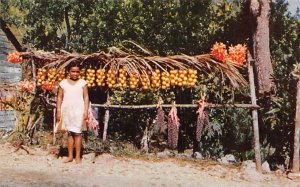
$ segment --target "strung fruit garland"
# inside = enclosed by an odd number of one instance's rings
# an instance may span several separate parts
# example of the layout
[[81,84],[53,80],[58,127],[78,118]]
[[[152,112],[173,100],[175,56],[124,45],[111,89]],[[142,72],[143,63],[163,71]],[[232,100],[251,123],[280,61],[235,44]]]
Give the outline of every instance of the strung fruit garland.
[[95,136],[98,136],[99,127],[99,123],[96,119],[95,117],[95,113],[91,106],[91,102],[89,105],[88,112],[87,127],[87,129],[93,132]]
[[211,129],[208,116],[206,112],[205,111],[205,107],[206,105],[204,99],[202,98],[198,103],[199,107],[196,113],[198,114],[196,125],[196,131],[195,136],[196,134],[196,141],[199,142],[201,141],[201,137],[204,131],[206,131]]
[[158,102],[157,109],[156,124],[157,128],[160,133],[163,132],[164,126],[164,114],[165,116],[164,111],[162,107],[163,102],[164,101],[160,98]]
[[[110,69],[107,72],[104,68],[94,69],[87,69],[83,68],[80,72],[79,78],[86,81],[89,88],[99,87],[103,87],[107,86],[112,89],[124,89],[126,88],[135,89],[140,87],[145,90],[152,89],[158,89],[167,90],[171,88],[177,87],[181,87],[190,88],[196,86],[197,78],[197,70],[192,69],[184,70],[170,70],[170,72],[161,72],[157,69],[153,72],[149,72],[149,74],[144,74],[140,77],[136,74],[129,75],[122,67],[117,71]],[[59,70],[59,71],[55,68],[46,69],[44,68],[38,68],[37,73],[37,86],[42,88],[42,89],[51,91],[52,89],[56,88],[60,81],[61,81],[68,76],[64,70]]]
[[96,80],[97,86],[105,86],[105,80],[106,74],[105,69],[100,68],[100,70],[99,68],[96,72]]
[[84,78],[86,77],[87,86],[90,88],[92,88],[96,86],[95,79],[96,81],[96,73],[95,75],[96,70],[94,69],[89,69],[91,68],[87,69],[86,74],[86,76],[82,76],[82,79],[86,79]]
[[168,144],[170,149],[175,149],[177,147],[178,139],[179,128],[180,124],[179,122],[180,120],[177,115],[177,110],[175,106],[175,102],[173,100],[173,106],[172,106],[170,111],[168,115]]

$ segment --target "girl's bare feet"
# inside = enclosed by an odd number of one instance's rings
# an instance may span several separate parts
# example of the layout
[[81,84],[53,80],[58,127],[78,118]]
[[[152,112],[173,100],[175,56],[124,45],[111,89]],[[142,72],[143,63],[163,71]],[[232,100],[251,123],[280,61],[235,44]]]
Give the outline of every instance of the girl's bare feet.
[[73,160],[73,158],[69,157],[67,158],[62,162],[66,163],[74,161]]
[[76,164],[80,164],[81,163],[81,159],[80,158],[76,158],[75,160]]

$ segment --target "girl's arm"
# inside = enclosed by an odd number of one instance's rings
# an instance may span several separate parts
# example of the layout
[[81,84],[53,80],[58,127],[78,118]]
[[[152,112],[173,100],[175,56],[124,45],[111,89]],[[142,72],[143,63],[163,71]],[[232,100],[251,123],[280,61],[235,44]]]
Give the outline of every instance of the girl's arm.
[[57,121],[60,121],[61,119],[61,108],[63,97],[63,91],[61,87],[59,85],[57,97],[56,108],[56,117]]
[[88,113],[89,103],[88,88],[86,84],[83,89],[84,106],[84,119],[87,120],[88,118]]

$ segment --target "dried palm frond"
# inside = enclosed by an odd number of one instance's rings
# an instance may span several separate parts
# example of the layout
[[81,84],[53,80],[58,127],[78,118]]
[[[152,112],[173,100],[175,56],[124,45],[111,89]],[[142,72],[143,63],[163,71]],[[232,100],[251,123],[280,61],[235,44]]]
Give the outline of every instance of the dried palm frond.
[[170,149],[175,149],[177,147],[178,141],[178,136],[180,123],[179,122],[180,120],[177,115],[177,110],[175,106],[175,102],[173,102],[173,105],[168,115],[168,144]]
[[49,52],[39,51],[25,52],[21,55],[23,59],[30,59],[34,61],[38,67],[56,67],[60,70],[63,69],[72,63],[77,63],[87,67],[93,66],[92,67],[117,70],[124,67],[129,75],[137,74],[139,78],[143,74],[148,76],[148,72],[153,72],[154,69],[158,69],[165,72],[172,69],[184,69],[193,68],[202,73],[208,73],[213,71],[217,72],[221,72],[222,78],[226,76],[230,81],[233,87],[237,88],[237,87],[246,85],[246,81],[236,68],[240,67],[234,63],[226,62],[226,63],[217,61],[208,54],[189,56],[184,54],[164,57],[159,56],[155,56],[148,50],[132,42],[126,42],[133,44],[148,56],[142,56],[132,51],[111,47],[107,53],[101,52],[86,55],[84,54],[73,54],[62,51],[56,52]]

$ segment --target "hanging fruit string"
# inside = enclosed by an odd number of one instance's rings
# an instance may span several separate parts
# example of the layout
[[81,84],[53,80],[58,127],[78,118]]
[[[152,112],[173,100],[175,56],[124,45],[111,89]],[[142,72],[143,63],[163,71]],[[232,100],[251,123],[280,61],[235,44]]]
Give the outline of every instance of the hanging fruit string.
[[162,107],[163,101],[161,97],[160,97],[158,101],[157,108],[157,115],[156,119],[157,118],[156,123],[157,129],[160,131],[158,132],[162,132],[164,127],[164,111]]
[[117,87],[122,89],[127,87],[127,73],[125,69],[124,68],[120,68],[118,72],[118,77],[117,81],[118,81]]
[[91,88],[96,86],[95,81],[95,74],[96,76],[95,71],[95,69],[92,69],[91,67],[87,69],[86,74],[86,79],[87,85],[90,89]]
[[177,115],[177,110],[175,106],[175,100],[174,102],[173,100],[171,109],[168,115],[168,144],[170,148],[171,149],[175,149],[177,147],[178,139],[179,128],[180,124],[179,122],[180,120]]
[[[202,97],[198,102],[199,107],[196,113],[198,113],[198,115],[196,125],[196,134],[195,132],[196,137],[196,141],[199,142],[201,141],[201,137],[204,131],[209,130],[209,128],[212,128],[209,125],[209,119],[207,113],[205,111],[206,104],[204,98],[206,96],[202,96]],[[202,129],[206,128],[205,129],[205,130]]]
[[87,127],[90,131],[92,131],[96,137],[98,136],[99,124],[97,120],[95,118],[95,113],[92,108],[91,106],[91,102],[89,105],[88,112]]
[[104,68],[99,68],[101,69],[97,69],[96,74],[96,78],[97,76],[96,80],[97,86],[105,86],[105,81],[104,83],[105,79],[106,75],[105,77],[106,73],[106,72]]

